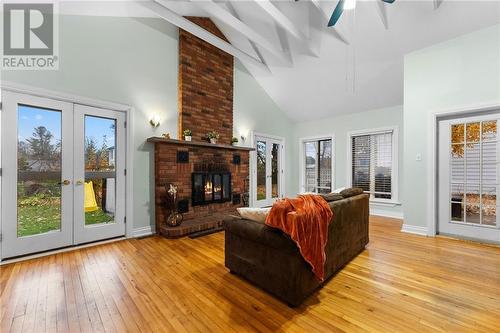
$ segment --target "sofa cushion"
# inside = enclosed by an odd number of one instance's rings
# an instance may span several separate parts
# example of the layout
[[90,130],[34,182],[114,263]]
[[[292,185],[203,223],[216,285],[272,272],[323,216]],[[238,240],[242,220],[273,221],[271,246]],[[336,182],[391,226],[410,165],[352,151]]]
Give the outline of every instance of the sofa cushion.
[[328,202],[336,201],[341,200],[344,198],[341,194],[332,192],[332,193],[325,194],[321,194],[322,197]]
[[347,198],[361,194],[363,194],[363,189],[359,188],[349,188],[340,192],[341,195],[345,198]]
[[267,217],[269,213],[271,208],[254,208],[242,207],[237,209],[238,212],[242,218],[250,220],[261,223],[265,223]]

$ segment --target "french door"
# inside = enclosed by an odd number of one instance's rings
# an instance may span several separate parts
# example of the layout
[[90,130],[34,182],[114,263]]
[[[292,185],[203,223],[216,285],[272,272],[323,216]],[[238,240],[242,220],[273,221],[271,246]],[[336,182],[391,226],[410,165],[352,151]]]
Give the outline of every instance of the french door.
[[125,192],[123,171],[125,164],[125,143],[123,114],[113,111],[91,108],[57,100],[4,91],[3,95],[2,130],[2,213],[2,258],[6,258],[28,254],[124,235]]
[[283,159],[284,143],[282,139],[273,138],[255,134],[254,139],[255,155],[253,173],[253,182],[252,186],[253,204],[256,207],[262,207],[271,206],[275,201],[283,196]]
[[498,198],[500,187],[500,142],[498,132],[498,126],[500,122],[500,114],[442,120],[439,122],[438,147],[439,154],[438,163],[438,203],[439,211],[437,233],[485,241],[500,242],[500,222],[497,212],[499,205]]
[[122,112],[108,110],[79,105],[74,105],[74,112],[75,117],[74,174],[75,183],[74,190],[74,239],[76,244],[86,243],[102,239],[106,239],[124,235],[125,231],[125,117]]

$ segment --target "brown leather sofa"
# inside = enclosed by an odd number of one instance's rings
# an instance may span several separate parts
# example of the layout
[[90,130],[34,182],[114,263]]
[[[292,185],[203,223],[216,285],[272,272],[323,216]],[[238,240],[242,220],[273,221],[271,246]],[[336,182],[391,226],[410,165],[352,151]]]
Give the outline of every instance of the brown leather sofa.
[[[225,220],[225,265],[231,272],[244,278],[282,300],[291,306],[298,306],[310,295],[323,284],[313,274],[310,266],[302,257],[296,245],[287,235],[280,231],[269,227],[264,224],[240,218],[233,217]],[[369,241],[368,229],[369,211],[369,197],[365,194],[359,194],[351,197],[347,197],[328,203],[335,214],[329,226],[328,242],[325,249],[327,260],[325,264],[325,282],[330,278],[363,250]]]

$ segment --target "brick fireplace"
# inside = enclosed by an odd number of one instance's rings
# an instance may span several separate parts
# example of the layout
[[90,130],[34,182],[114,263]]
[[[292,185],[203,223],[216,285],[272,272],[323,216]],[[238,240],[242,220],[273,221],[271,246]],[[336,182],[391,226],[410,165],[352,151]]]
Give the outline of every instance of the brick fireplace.
[[[233,57],[185,31],[180,28],[179,35],[179,81],[178,140],[154,137],[148,139],[155,147],[155,216],[157,233],[169,238],[174,238],[221,226],[223,216],[235,213],[237,207],[243,206],[243,197],[248,193],[249,161],[249,153],[252,148],[230,146],[233,130]],[[167,227],[165,221],[170,212],[166,207],[167,187],[171,184],[177,186],[179,203],[178,208],[183,213],[184,221],[180,227]],[[190,20],[223,39],[226,39],[209,18],[189,17]],[[218,144],[210,144],[206,138],[206,133],[214,130],[220,133],[220,138]],[[193,142],[183,141],[182,132],[186,129],[191,129]]]

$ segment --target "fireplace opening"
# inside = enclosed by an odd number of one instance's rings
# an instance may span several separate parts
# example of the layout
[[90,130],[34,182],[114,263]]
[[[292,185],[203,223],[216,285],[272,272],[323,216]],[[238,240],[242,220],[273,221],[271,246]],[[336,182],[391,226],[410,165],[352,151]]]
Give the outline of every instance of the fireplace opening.
[[219,203],[231,201],[231,174],[228,172],[196,172],[192,174],[192,206],[214,203]]

